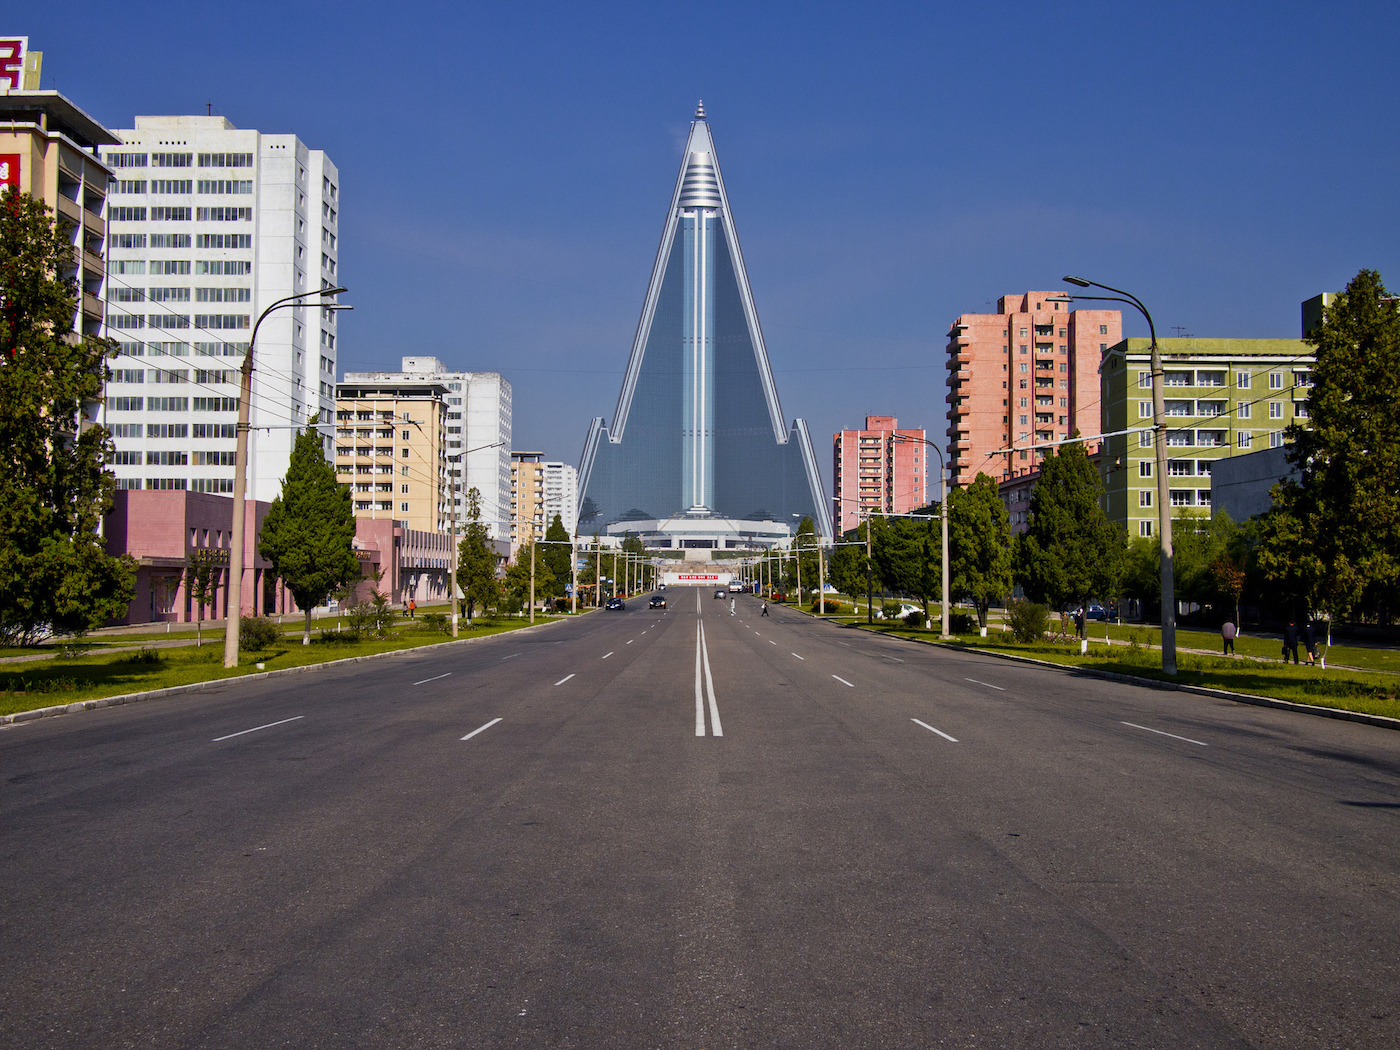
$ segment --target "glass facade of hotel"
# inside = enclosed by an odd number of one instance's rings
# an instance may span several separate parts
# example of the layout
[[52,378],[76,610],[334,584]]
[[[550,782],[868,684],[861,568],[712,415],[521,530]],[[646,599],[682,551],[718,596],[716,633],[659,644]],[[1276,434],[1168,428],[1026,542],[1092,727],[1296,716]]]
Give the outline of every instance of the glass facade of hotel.
[[699,116],[692,129],[619,402],[611,424],[594,419],[580,469],[580,532],[622,521],[663,519],[679,515],[792,522],[793,515],[813,517],[823,535],[831,534],[820,480],[805,423],[798,419],[785,426],[706,120]]

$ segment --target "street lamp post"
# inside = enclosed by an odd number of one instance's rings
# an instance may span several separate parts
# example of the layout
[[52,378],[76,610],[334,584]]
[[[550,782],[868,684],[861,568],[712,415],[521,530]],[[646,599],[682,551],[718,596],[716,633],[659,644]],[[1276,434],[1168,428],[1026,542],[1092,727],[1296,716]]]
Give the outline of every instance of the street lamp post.
[[230,541],[228,582],[225,595],[227,604],[224,661],[225,668],[237,667],[240,640],[242,579],[244,558],[246,485],[249,421],[254,351],[258,330],[264,319],[275,310],[304,304],[300,300],[313,296],[334,296],[347,290],[343,287],[317,289],[285,297],[272,303],[260,313],[253,327],[241,370],[238,420],[236,429],[235,471],[233,501],[233,518]]
[[1157,476],[1158,524],[1161,549],[1160,579],[1161,599],[1161,635],[1163,672],[1169,675],[1177,674],[1175,630],[1175,609],[1172,529],[1167,454],[1165,436],[1163,374],[1160,351],[1152,318],[1146,307],[1137,297],[1126,291],[1075,276],[1064,276],[1063,281],[1082,288],[1093,287],[1116,293],[1114,297],[1074,296],[1069,298],[1126,302],[1138,309],[1148,323],[1151,339],[1150,349],[1153,398],[1153,434]]
[[[459,604],[459,590],[457,578],[458,562],[456,480],[457,476],[449,466],[449,478],[451,517],[450,536],[451,545],[449,586],[451,598],[451,634],[454,638],[458,636]],[[502,440],[443,457],[450,461],[454,459],[462,460],[462,469],[465,470],[465,456],[471,453],[506,444]]]
[[926,439],[916,438],[911,435],[895,434],[893,440],[919,442],[933,449],[940,459],[940,481],[941,491],[940,508],[941,530],[941,605],[942,611],[941,638],[946,639],[950,638],[950,588],[949,575],[950,567],[948,525],[948,486],[946,466],[942,452],[935,442]]

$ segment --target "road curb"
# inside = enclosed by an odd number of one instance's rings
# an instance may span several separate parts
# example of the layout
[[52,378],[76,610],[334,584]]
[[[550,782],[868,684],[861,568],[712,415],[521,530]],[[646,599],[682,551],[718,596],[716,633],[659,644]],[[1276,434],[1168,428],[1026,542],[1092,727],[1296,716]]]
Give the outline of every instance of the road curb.
[[[1191,693],[1251,705],[1291,711],[1338,720],[1351,721],[1400,732],[1400,718],[1322,707],[1250,694],[1170,682],[1107,671],[1072,666],[1034,658],[964,646],[952,646],[937,642],[886,634],[881,636],[911,643],[936,647],[998,659],[1035,665],[1065,672],[1171,691]],[[858,630],[864,630],[860,625],[851,625]]]
[[315,671],[336,666],[407,655],[446,646],[487,642],[497,638],[540,629],[567,621],[567,616],[542,623],[518,628],[512,631],[471,638],[460,638],[428,645],[340,659],[183,685],[51,706],[0,716],[0,727],[46,718],[153,700],[200,691],[236,683]]

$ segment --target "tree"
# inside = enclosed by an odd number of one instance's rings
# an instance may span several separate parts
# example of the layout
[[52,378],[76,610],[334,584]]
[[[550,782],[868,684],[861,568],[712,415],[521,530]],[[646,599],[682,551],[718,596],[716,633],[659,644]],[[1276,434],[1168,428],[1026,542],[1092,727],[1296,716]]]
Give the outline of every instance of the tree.
[[993,601],[1004,599],[1012,590],[1012,555],[1009,515],[999,495],[996,481],[984,473],[979,473],[971,485],[964,489],[956,489],[949,494],[950,597],[970,600],[976,609],[980,627],[986,627],[988,609]]
[[[1015,549],[1015,570],[1028,597],[1058,609],[1075,602],[1086,610],[1091,597],[1116,593],[1123,568],[1125,544],[1121,531],[1108,521],[1101,504],[1103,483],[1080,443],[1076,442],[1048,452],[1041,464],[1040,476],[1031,494],[1028,530],[1019,537]],[[1083,638],[1088,617],[1082,618],[1080,631]]]
[[[794,542],[796,556],[794,560],[800,568],[798,575],[803,588],[810,590],[817,588],[819,571],[817,549],[818,539],[813,518],[809,516],[804,516],[800,519]],[[799,595],[799,603],[804,599]]]
[[531,588],[531,558],[533,550],[535,571],[534,588],[536,599],[547,598],[553,593],[555,578],[540,550],[535,550],[534,542],[527,542],[518,549],[514,563],[507,568],[505,582],[506,592],[510,600],[512,612],[528,605]]
[[1299,481],[1287,480],[1273,487],[1274,506],[1265,516],[1258,563],[1269,580],[1284,584],[1311,609],[1324,608],[1341,617],[1358,610],[1394,609],[1400,596],[1400,398],[1400,310],[1376,271],[1362,269],[1324,311],[1322,321],[1305,339],[1317,349],[1307,404],[1307,425],[1296,421],[1284,432],[1291,443],[1286,456],[1300,472]]
[[868,524],[862,523],[858,528],[844,533],[839,544],[834,547],[829,564],[829,575],[832,583],[839,592],[853,597],[865,593],[867,581],[866,572],[865,531]]
[[284,582],[305,614],[303,645],[310,645],[312,608],[327,601],[342,586],[360,574],[360,565],[353,549],[355,526],[350,489],[337,484],[334,470],[325,458],[321,438],[316,428],[317,416],[313,416],[294,443],[280,495],[273,501],[263,521],[258,541],[258,552],[271,563],[273,571]]
[[926,620],[930,619],[929,601],[941,592],[941,537],[935,508],[931,506],[921,511],[922,519],[874,517],[873,522],[872,558],[876,574],[886,589],[898,595],[910,594],[920,599]]
[[202,646],[202,621],[205,607],[211,600],[215,586],[227,561],[227,552],[206,548],[197,548],[190,551],[186,558],[185,579],[188,590],[197,610],[197,647]]
[[469,624],[478,605],[484,610],[497,607],[501,597],[501,588],[496,576],[496,554],[491,544],[487,527],[481,520],[481,502],[479,490],[473,486],[467,493],[466,521],[459,547],[457,581],[467,605],[466,617]]
[[[546,542],[537,553],[549,571],[553,584],[547,596],[554,597],[564,593],[564,586],[572,581],[570,536],[563,524],[561,514],[556,514],[545,535]],[[537,594],[539,592],[537,579]]]
[[74,334],[73,321],[78,306],[76,282],[68,276],[74,249],[66,222],[56,225],[43,202],[11,190],[0,196],[0,451],[0,639],[9,644],[33,645],[51,631],[81,632],[123,615],[134,593],[135,564],[131,558],[108,556],[97,528],[112,504],[115,479],[103,466],[113,451],[107,430],[90,425],[83,406],[100,398],[113,342]]

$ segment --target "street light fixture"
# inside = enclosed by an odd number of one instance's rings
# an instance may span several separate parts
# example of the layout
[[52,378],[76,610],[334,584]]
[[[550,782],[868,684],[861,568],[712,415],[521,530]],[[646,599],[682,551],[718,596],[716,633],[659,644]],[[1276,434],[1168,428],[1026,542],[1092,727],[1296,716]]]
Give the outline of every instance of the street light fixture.
[[1115,293],[1112,297],[1086,296],[1070,296],[1071,299],[1124,302],[1134,306],[1148,322],[1151,339],[1150,356],[1153,398],[1153,428],[1157,478],[1158,523],[1161,548],[1160,580],[1162,665],[1164,673],[1174,676],[1177,672],[1175,630],[1175,612],[1172,527],[1166,442],[1165,438],[1163,372],[1160,353],[1152,317],[1143,303],[1129,292],[1075,276],[1064,276],[1063,281],[1082,288],[1094,287]]
[[940,508],[941,530],[941,607],[942,611],[941,638],[945,640],[950,637],[950,611],[948,513],[948,489],[946,465],[940,448],[931,440],[895,433],[893,440],[903,442],[919,442],[933,449],[940,459],[940,479],[941,491]]
[[[451,634],[454,638],[458,636],[459,600],[457,577],[458,565],[456,475],[449,464],[449,476],[451,519],[450,535],[451,549],[449,586],[451,598]],[[465,456],[471,453],[507,444],[503,441],[497,441],[489,444],[465,450],[461,452],[444,456],[445,460],[463,459],[462,468],[465,472]]]
[[[224,668],[237,667],[240,639],[242,576],[243,572],[249,420],[254,352],[257,334],[262,321],[272,312],[288,307],[306,305],[300,301],[311,296],[332,296],[345,292],[347,288],[338,286],[317,289],[285,297],[272,303],[260,313],[253,327],[241,371],[239,408],[236,431],[235,470],[233,501],[233,518],[230,541],[228,584],[226,588],[226,616]],[[339,304],[321,302],[320,307],[329,308]]]

